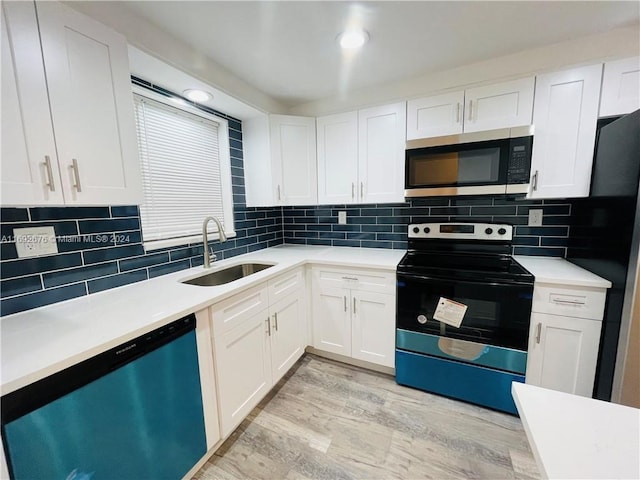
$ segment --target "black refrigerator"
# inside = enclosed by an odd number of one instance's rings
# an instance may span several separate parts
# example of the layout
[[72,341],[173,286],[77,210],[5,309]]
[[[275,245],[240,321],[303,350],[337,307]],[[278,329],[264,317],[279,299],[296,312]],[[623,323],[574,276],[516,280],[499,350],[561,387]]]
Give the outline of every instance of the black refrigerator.
[[640,238],[639,180],[640,174],[640,109],[628,115],[615,119],[602,119],[599,124],[592,177],[590,198],[572,200],[571,219],[567,253],[568,260],[612,282],[612,286],[608,293],[603,322],[593,397],[609,401],[611,396],[621,326],[631,321],[631,307],[637,272]]

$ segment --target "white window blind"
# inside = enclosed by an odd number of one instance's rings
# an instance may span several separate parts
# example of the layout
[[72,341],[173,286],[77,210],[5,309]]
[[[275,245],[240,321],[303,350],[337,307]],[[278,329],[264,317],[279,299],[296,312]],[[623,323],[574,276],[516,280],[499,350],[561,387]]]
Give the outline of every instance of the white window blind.
[[137,131],[144,189],[144,202],[140,207],[144,243],[160,240],[185,238],[201,235],[202,222],[206,216],[213,215],[223,223],[226,231],[233,230],[233,220],[225,217],[231,209],[224,209],[225,195],[224,181],[230,183],[231,178],[223,179],[219,140],[219,124],[204,118],[138,95],[134,95]]

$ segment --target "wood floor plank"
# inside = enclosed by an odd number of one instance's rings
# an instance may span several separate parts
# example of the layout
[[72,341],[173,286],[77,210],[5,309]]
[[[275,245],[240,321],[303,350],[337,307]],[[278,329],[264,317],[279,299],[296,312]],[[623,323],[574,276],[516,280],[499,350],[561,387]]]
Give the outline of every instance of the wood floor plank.
[[520,421],[517,417],[398,385],[391,376],[306,354],[243,422],[193,478],[197,480],[274,479],[301,480],[332,479],[400,479],[407,480],[430,479],[509,479],[536,480],[539,474]]

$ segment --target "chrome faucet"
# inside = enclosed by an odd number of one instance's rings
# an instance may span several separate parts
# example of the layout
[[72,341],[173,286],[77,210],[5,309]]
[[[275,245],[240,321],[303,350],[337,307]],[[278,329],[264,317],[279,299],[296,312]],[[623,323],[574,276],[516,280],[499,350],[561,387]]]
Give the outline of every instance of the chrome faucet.
[[211,268],[211,262],[216,260],[216,256],[213,251],[213,248],[209,249],[208,245],[208,241],[207,226],[209,221],[212,220],[215,222],[218,228],[220,244],[228,239],[227,238],[221,223],[218,219],[212,216],[207,216],[204,220],[202,230],[203,242],[204,264],[204,268]]

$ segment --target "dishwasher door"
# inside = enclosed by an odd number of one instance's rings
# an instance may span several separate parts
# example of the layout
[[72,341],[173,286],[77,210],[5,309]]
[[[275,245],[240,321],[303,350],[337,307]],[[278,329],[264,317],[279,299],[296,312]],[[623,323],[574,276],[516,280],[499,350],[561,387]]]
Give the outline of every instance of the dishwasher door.
[[195,318],[191,315],[22,389],[2,397],[2,432],[7,460],[12,478],[25,479],[97,480],[102,479],[181,479],[207,451],[195,332]]

